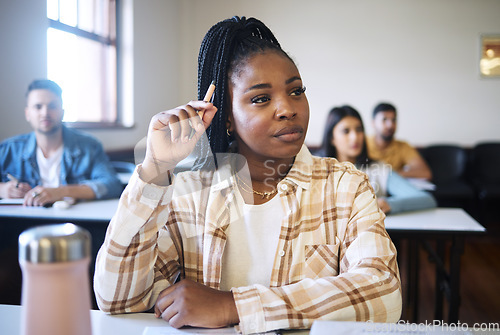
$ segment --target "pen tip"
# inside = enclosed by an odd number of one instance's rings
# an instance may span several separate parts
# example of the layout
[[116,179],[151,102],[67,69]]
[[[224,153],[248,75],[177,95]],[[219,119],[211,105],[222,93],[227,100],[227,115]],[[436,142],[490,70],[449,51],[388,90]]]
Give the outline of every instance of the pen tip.
[[212,80],[211,85],[215,85],[215,80]]

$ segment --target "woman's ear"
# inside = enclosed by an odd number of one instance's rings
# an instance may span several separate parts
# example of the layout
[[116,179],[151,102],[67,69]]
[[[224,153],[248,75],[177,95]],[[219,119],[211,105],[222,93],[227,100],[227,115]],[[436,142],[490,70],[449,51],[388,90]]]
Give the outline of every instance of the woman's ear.
[[234,130],[234,124],[233,120],[232,113],[229,112],[227,117],[226,124],[226,128],[228,132],[233,132]]

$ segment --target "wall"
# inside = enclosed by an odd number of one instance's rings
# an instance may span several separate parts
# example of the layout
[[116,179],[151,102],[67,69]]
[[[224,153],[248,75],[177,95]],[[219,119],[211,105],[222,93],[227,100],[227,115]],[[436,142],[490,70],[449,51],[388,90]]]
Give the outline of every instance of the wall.
[[[133,58],[133,92],[134,126],[129,129],[87,130],[102,141],[106,150],[130,149],[146,135],[150,118],[155,114],[177,103],[179,94],[176,83],[179,73],[179,52],[175,52],[181,36],[177,34],[179,6],[179,1],[173,0],[122,0],[133,12],[133,41],[129,41]],[[47,26],[45,0],[24,0],[12,1],[0,0],[0,46],[0,94],[2,122],[0,122],[0,140],[24,132],[32,130],[24,119],[25,91],[32,79],[46,77],[46,32]]]
[[46,28],[46,17],[38,14],[46,12],[44,2],[27,0],[11,1],[0,0],[0,109],[1,120],[0,125],[0,139],[22,132],[30,131],[30,127],[25,120],[24,115],[25,98],[24,97],[27,86],[32,79],[46,76],[46,64],[47,60],[46,53]]
[[[282,45],[297,62],[306,86],[311,110],[311,122],[306,142],[312,146],[320,143],[323,122],[330,108],[345,103],[351,104],[363,114],[367,130],[371,133],[370,114],[373,106],[382,99],[393,102],[400,110],[398,136],[418,145],[447,142],[471,146],[481,141],[492,140],[500,141],[500,132],[496,129],[500,123],[500,79],[480,79],[478,72],[480,33],[500,33],[500,0],[376,0],[318,0],[314,1],[282,0],[271,1],[265,0],[242,1],[230,0],[128,0],[133,4],[134,60],[133,64],[135,127],[128,130],[95,130],[90,132],[102,140],[107,150],[132,147],[145,136],[150,117],[160,111],[186,102],[196,97],[196,63],[199,44],[208,28],[219,20],[236,15],[254,16],[264,21],[273,31]],[[44,0],[0,1],[0,88],[1,114],[0,139],[30,130],[23,117],[24,95],[27,84],[35,77],[42,77],[46,75],[45,18]]]
[[[310,126],[306,142],[312,145],[320,145],[323,125],[330,107],[349,103],[362,113],[367,131],[371,133],[371,111],[380,100],[394,102],[399,111],[398,136],[418,145],[447,142],[470,146],[482,141],[500,139],[500,79],[480,79],[479,74],[479,38],[482,33],[500,33],[500,1],[494,0],[409,0],[301,1],[297,0],[277,1],[258,0],[248,1],[216,0],[209,1],[193,0],[191,10],[183,22],[196,22],[192,38],[195,42],[200,40],[208,28],[216,21],[235,15],[255,16],[267,24],[275,34],[282,46],[296,61],[306,86],[311,112]],[[196,58],[190,67],[195,71]],[[184,87],[186,93],[195,88]],[[190,59],[186,53],[182,59]]]

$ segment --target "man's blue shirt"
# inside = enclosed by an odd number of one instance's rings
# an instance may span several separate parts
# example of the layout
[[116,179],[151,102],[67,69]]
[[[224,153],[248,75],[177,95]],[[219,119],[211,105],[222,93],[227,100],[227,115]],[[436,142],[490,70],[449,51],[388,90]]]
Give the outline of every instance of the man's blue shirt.
[[[63,150],[60,180],[60,185],[79,184],[88,185],[94,191],[96,199],[117,198],[121,194],[123,187],[100,142],[92,136],[63,126]],[[36,158],[36,152],[37,146],[35,133],[31,132],[6,139],[0,145],[0,164],[1,182],[9,181],[7,174],[14,176],[20,181],[30,184],[32,188],[41,184],[41,178]]]

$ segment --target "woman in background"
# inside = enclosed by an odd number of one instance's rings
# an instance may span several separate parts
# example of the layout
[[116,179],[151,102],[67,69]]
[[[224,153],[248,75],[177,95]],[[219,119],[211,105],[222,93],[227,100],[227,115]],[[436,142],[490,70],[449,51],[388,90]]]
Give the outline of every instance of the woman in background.
[[405,179],[391,169],[390,165],[374,161],[368,157],[363,123],[360,115],[355,109],[350,106],[346,106],[336,107],[331,110],[328,116],[325,129],[321,154],[327,157],[332,157],[336,158],[341,162],[350,162],[367,174],[377,197],[380,208],[386,213],[393,213],[430,208],[436,207],[436,202],[432,195],[426,192],[417,189]]

